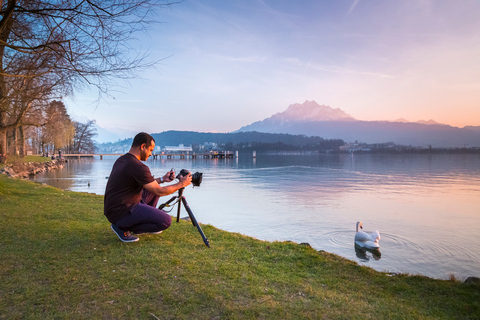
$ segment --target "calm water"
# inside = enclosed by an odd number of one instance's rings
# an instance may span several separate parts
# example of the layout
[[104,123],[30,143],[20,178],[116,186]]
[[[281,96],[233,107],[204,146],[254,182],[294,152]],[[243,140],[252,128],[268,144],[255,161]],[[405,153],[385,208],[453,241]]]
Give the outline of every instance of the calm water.
[[[198,221],[204,224],[211,224],[221,229],[236,232],[266,240],[291,240],[299,243],[308,242],[316,249],[334,253],[380,271],[405,272],[445,279],[452,273],[458,278],[463,279],[469,276],[480,276],[480,155],[354,155],[280,156],[259,155],[255,158],[240,155],[240,159],[213,160],[207,159],[185,160],[150,160],[146,162],[155,176],[161,176],[172,167],[178,172],[183,168],[204,173],[202,185],[198,188],[187,187],[185,194],[189,204]],[[36,176],[35,180],[68,190],[103,194],[115,157],[102,159],[70,160],[65,168]],[[358,220],[363,221],[364,230],[380,230],[381,258],[371,253],[355,251],[354,243],[355,225]],[[214,246],[215,239],[208,238]],[[182,217],[188,215],[183,209]],[[161,198],[165,203],[169,197]],[[198,234],[198,242],[203,242]]]

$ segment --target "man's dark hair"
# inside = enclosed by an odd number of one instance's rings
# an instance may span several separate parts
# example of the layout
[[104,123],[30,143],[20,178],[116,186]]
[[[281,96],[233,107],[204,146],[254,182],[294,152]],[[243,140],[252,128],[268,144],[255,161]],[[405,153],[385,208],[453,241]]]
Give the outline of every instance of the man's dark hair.
[[144,132],[140,132],[135,136],[133,140],[132,147],[139,147],[143,144],[145,143],[148,148],[151,144],[151,141],[155,142],[154,138],[150,135],[149,134]]

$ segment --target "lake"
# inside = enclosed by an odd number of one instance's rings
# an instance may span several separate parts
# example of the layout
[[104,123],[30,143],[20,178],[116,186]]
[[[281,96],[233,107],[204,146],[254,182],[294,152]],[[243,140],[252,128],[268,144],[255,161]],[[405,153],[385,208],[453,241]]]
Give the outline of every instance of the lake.
[[[173,167],[178,172],[183,168],[204,173],[201,187],[187,187],[184,194],[197,220],[203,224],[209,224],[227,231],[236,232],[264,240],[289,240],[300,243],[307,242],[315,249],[331,252],[380,271],[426,275],[433,278],[446,279],[452,274],[462,280],[469,276],[480,277],[480,155],[374,155],[370,154],[284,155],[241,155],[237,159],[149,159],[146,163],[156,177],[162,176]],[[68,161],[63,169],[37,175],[33,180],[68,190],[103,194],[107,180],[116,157],[103,157]],[[354,243],[356,221],[363,221],[364,230],[380,231],[380,254],[355,249]],[[168,201],[168,196],[160,199],[160,203]],[[207,235],[213,247],[216,242]],[[105,229],[110,227],[105,218]],[[176,208],[170,213],[176,216]],[[182,217],[188,214],[182,209]],[[198,234],[198,242],[203,242]]]

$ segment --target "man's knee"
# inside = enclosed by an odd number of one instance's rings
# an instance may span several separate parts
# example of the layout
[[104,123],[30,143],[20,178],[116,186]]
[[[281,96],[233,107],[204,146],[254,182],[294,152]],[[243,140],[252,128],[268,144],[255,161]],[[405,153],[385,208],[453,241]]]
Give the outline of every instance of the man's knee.
[[170,227],[172,222],[172,217],[164,211],[162,210],[160,210],[156,209],[158,210],[155,215],[155,217],[152,221],[158,228],[159,230],[156,231],[161,231],[166,229]]
[[166,215],[164,224],[166,227],[166,228],[170,227],[172,222],[172,217],[169,215],[165,213],[165,217]]

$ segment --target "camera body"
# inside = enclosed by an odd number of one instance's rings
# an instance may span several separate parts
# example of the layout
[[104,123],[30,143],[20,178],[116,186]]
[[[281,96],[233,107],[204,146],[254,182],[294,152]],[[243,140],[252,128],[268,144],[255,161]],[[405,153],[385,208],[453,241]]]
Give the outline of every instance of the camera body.
[[[196,172],[192,174],[192,185],[195,186],[200,186],[200,185],[202,181],[203,173],[197,172]],[[185,176],[189,174],[191,172],[185,169],[182,169],[179,173],[176,178],[179,179],[180,176]]]

